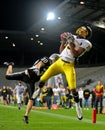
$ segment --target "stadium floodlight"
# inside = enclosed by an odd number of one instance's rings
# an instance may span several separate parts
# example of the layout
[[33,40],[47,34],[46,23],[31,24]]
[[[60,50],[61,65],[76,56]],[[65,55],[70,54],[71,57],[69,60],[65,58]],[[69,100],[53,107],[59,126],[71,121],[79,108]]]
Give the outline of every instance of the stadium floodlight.
[[55,14],[53,12],[49,12],[47,16],[46,20],[54,20],[55,18]]

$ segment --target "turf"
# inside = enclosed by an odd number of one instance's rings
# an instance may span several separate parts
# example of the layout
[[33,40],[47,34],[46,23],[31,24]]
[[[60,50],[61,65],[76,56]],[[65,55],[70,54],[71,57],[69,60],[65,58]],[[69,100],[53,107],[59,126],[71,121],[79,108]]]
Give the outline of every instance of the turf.
[[75,109],[70,109],[52,110],[32,110],[29,117],[29,124],[25,124],[22,120],[23,116],[25,112],[25,105],[24,107],[23,105],[21,110],[18,110],[17,106],[9,105],[4,105],[0,104],[0,130],[95,130],[99,129],[100,130],[104,130],[105,128],[105,114],[97,114],[97,121],[94,125],[92,122],[92,111],[91,107],[89,110],[83,110],[83,113],[84,117],[82,121],[78,120],[76,116]]

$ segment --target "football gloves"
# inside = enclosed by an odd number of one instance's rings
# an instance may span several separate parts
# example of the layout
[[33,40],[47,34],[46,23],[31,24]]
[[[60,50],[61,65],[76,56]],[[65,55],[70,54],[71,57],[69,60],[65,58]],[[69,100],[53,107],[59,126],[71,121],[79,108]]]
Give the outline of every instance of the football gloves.
[[66,39],[66,43],[70,43],[74,42],[74,37],[71,33],[67,32],[65,32],[60,35],[61,39]]

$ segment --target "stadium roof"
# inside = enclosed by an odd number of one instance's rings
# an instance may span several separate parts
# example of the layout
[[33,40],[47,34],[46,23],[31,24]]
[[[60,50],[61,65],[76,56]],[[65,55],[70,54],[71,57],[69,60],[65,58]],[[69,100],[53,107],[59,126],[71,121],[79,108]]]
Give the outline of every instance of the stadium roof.
[[[59,46],[60,44],[60,40],[59,36],[62,32],[67,31],[69,31],[75,33],[76,28],[81,25],[88,25],[92,27],[93,33],[91,40],[93,44],[93,48],[90,53],[85,56],[81,61],[81,63],[88,63],[105,62],[105,57],[104,59],[105,51],[105,1],[103,0],[81,0],[83,1],[77,0],[5,0],[0,2],[0,19],[1,17],[0,24],[0,60],[2,64],[5,61],[12,60],[16,62],[16,64],[32,64],[34,61],[36,59],[43,56],[48,56],[53,53],[58,53]],[[47,13],[51,11],[55,12],[55,20],[51,21],[46,20]],[[88,59],[87,61],[85,60]]]

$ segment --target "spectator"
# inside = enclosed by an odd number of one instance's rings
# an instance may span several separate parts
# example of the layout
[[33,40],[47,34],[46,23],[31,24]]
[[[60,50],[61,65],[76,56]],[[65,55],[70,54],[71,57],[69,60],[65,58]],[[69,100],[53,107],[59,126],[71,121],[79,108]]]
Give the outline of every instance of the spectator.
[[13,94],[12,88],[8,86],[7,89],[7,96],[8,104],[10,104],[12,100]]
[[48,85],[47,88],[47,95],[46,93],[47,105],[48,109],[51,109],[52,103],[53,90],[51,86]]
[[3,97],[3,103],[4,105],[8,104],[7,95],[8,94],[7,89],[4,85],[1,92],[1,93]]
[[26,85],[24,93],[24,104],[27,105],[28,104],[29,96],[28,89]]
[[44,107],[48,107],[46,108],[51,109],[52,103],[53,90],[51,86],[49,85],[45,86],[44,86],[42,90],[42,93],[40,97],[41,100],[39,100],[43,103]]
[[91,107],[94,108],[95,108],[95,101],[96,97],[95,90],[94,88],[91,92]]
[[83,97],[83,92],[82,88],[79,88],[78,92],[79,96],[79,98],[81,109],[83,105],[83,99],[84,95]]
[[88,111],[89,107],[89,103],[90,91],[87,87],[83,92],[84,98],[84,109],[87,109]]
[[45,84],[42,90],[42,92],[40,96],[40,104],[41,102],[43,106],[46,107],[47,107],[47,101],[46,97],[47,93],[47,86]]
[[95,107],[98,114],[98,105],[100,102],[100,108],[99,113],[101,114],[102,113],[103,105],[103,97],[104,87],[101,80],[98,80],[98,82],[95,88],[95,92],[96,96]]
[[2,88],[0,88],[0,104],[2,101]]
[[59,105],[60,103],[60,88],[56,86],[55,85],[53,89],[54,97],[54,104],[55,104]]
[[71,92],[69,88],[70,87],[66,87],[66,93],[65,91],[66,95],[66,106],[67,110],[69,108],[71,108],[72,104],[71,99],[74,97],[71,96]]
[[63,106],[65,106],[66,100],[66,88],[63,86],[61,86],[60,89],[60,104]]

